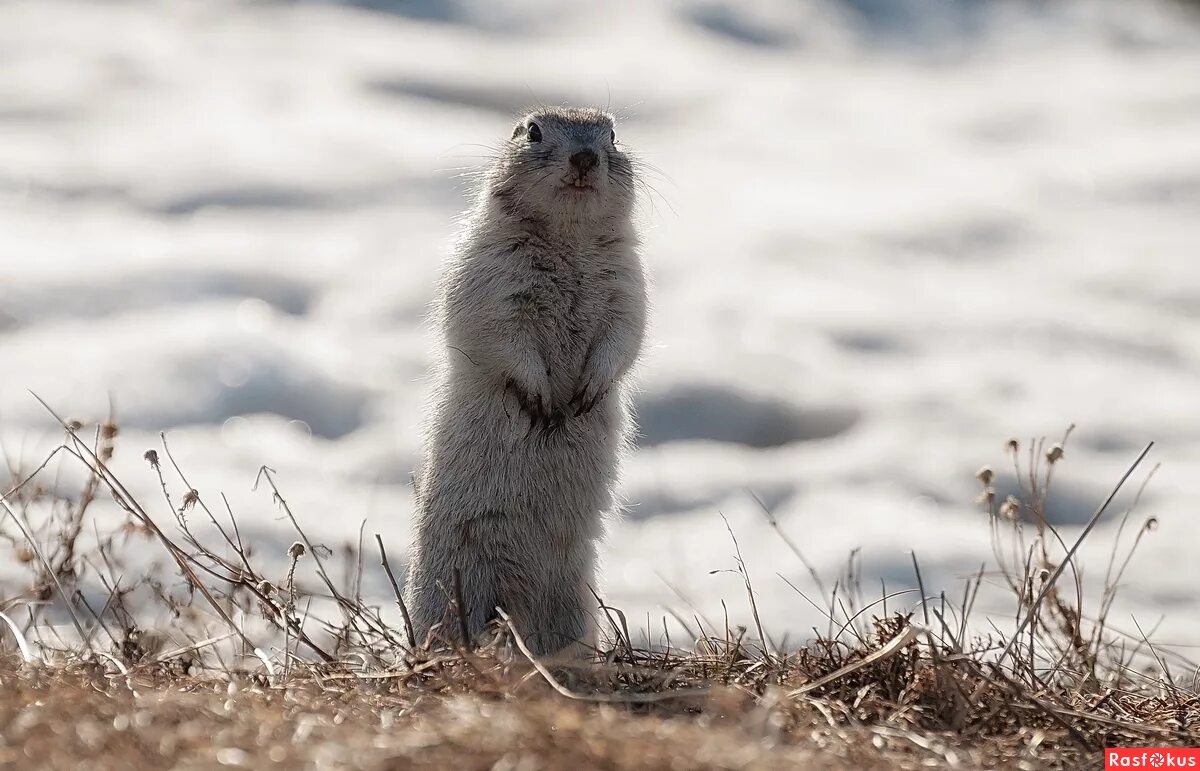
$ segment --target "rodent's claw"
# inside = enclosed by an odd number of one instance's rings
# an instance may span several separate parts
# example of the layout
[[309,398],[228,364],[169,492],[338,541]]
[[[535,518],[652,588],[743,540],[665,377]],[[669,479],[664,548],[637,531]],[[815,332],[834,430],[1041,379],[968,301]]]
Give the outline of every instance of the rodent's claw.
[[563,424],[565,420],[565,413],[560,409],[539,404],[536,410],[530,413],[530,428],[539,428],[546,431],[551,431],[560,428]]
[[562,427],[566,417],[562,410],[556,409],[543,417],[542,426],[546,431],[553,431]]
[[604,398],[608,392],[608,387],[604,387],[593,390],[591,387],[585,386],[572,398],[569,406],[573,408],[575,417],[580,417],[592,411]]
[[508,380],[505,387],[513,393],[521,409],[529,419],[529,429],[539,428],[552,429],[561,426],[564,418],[561,410],[557,410],[552,407],[549,395],[545,393],[541,393],[534,395],[527,392],[513,380]]
[[579,407],[575,413],[576,417],[580,417],[589,413],[595,408],[602,399],[605,393],[606,392],[601,392],[600,394],[584,403]]

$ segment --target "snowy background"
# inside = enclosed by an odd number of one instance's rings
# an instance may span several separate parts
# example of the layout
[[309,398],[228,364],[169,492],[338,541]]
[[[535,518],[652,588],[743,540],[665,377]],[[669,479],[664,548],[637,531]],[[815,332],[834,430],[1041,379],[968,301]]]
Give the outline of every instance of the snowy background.
[[[1129,572],[1126,606],[1147,630],[1165,614],[1160,640],[1200,640],[1197,487],[1200,459],[1200,9],[1150,2],[843,0],[575,3],[521,2],[19,2],[0,7],[0,438],[10,465],[34,466],[62,434],[26,390],[33,390],[70,418],[102,419],[111,400],[122,428],[117,466],[129,486],[157,505],[157,482],[140,457],[161,432],[202,494],[226,493],[261,554],[280,563],[293,536],[253,477],[268,463],[304,526],[331,547],[380,531],[401,563],[433,340],[423,322],[458,213],[469,203],[463,173],[482,165],[524,104],[569,102],[609,106],[621,117],[618,136],[645,160],[644,254],[655,283],[651,346],[640,372],[641,439],[622,482],[629,507],[606,547],[605,592],[635,620],[673,610],[750,620],[723,514],[739,539],[769,631],[801,635],[821,619],[776,573],[810,592],[809,575],[769,525],[748,491],[758,495],[830,584],[858,546],[866,594],[913,586],[910,552],[917,551],[929,585],[951,588],[991,556],[973,472],[987,462],[1005,479],[1004,440],[1076,431],[1056,480],[1053,513],[1070,538],[1149,439],[1162,466],[1141,507],[1161,522]],[[1083,551],[1092,579],[1102,572],[1115,526],[1106,522]],[[369,569],[367,592],[390,596],[384,577]]]

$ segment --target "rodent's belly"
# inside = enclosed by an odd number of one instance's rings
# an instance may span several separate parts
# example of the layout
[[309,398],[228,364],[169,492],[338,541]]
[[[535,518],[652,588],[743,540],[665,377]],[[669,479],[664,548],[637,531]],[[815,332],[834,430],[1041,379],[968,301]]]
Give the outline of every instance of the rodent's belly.
[[[550,502],[556,502],[554,516],[580,516],[609,507],[608,490],[616,474],[623,424],[616,404],[604,404],[584,417],[571,417],[554,430],[532,425],[517,405],[490,390],[458,389],[441,413],[433,431],[427,467],[438,479],[432,481],[446,510],[475,511],[482,508],[538,513]],[[568,501],[577,503],[578,511],[562,511],[562,503]]]

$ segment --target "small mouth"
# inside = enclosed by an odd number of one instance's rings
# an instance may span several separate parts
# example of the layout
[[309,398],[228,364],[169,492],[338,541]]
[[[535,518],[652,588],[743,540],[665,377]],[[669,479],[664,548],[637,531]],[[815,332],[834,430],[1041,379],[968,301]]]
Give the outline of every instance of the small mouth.
[[575,179],[575,180],[564,182],[561,189],[571,194],[582,194],[595,190],[592,184],[582,179]]

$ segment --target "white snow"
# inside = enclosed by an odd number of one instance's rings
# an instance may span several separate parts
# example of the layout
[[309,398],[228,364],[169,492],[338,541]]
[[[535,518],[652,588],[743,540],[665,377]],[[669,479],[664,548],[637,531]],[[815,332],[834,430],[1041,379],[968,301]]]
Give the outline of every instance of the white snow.
[[[918,553],[929,586],[959,596],[958,580],[992,558],[973,473],[986,462],[1011,481],[1003,443],[1077,426],[1051,500],[1070,540],[1147,440],[1162,464],[1135,519],[1159,517],[1128,574],[1124,610],[1168,640],[1198,639],[1200,394],[1200,19],[1174,3],[839,0],[561,4],[532,0],[138,3],[13,0],[0,23],[0,430],[8,460],[32,467],[60,436],[30,389],[68,417],[102,419],[111,399],[123,429],[117,465],[128,485],[168,516],[142,454],[164,430],[191,483],[213,499],[224,490],[259,550],[282,566],[291,535],[266,493],[250,489],[259,465],[273,466],[291,505],[313,536],[335,546],[380,531],[401,564],[432,340],[423,320],[457,215],[469,202],[463,172],[479,167],[525,103],[570,101],[610,106],[623,118],[617,135],[646,161],[645,257],[655,283],[652,342],[640,374],[643,444],[628,461],[622,489],[630,504],[604,550],[609,602],[659,629],[664,607],[708,616],[750,620],[724,516],[739,540],[769,630],[798,636],[822,620],[776,573],[812,593],[807,572],[759,511],[753,490],[831,585],[852,549],[862,547],[864,593],[914,586],[910,552]],[[1090,581],[1103,574],[1118,510],[1083,548]],[[366,589],[389,596],[381,575]]]

